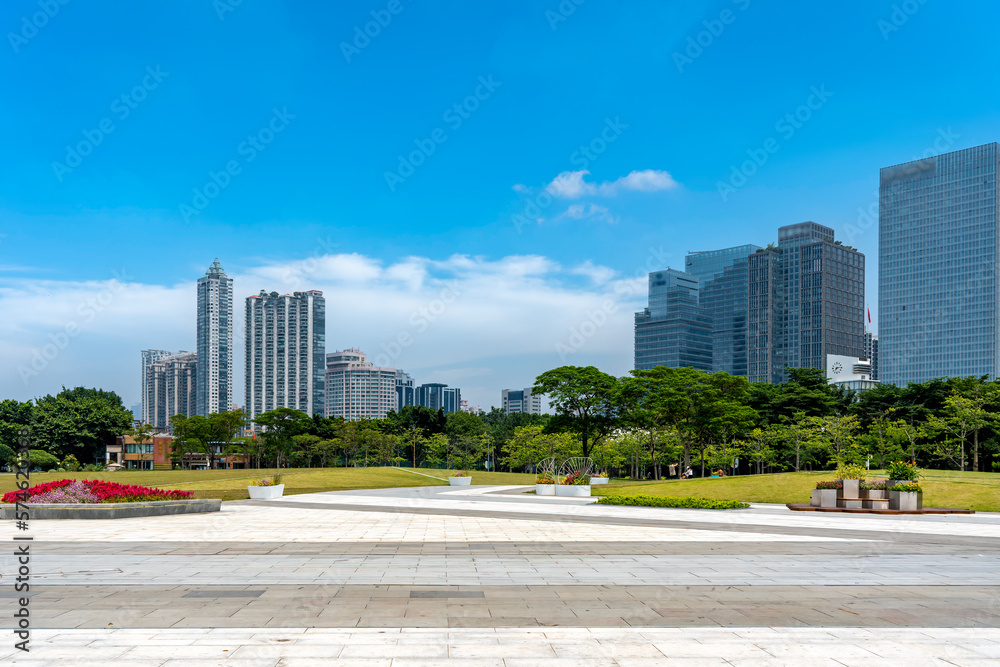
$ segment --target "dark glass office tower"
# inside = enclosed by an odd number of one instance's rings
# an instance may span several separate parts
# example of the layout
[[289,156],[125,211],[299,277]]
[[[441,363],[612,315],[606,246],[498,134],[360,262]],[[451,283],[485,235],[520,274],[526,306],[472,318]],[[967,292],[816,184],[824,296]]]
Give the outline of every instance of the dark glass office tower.
[[673,368],[690,367],[706,371],[712,371],[712,319],[698,301],[699,282],[696,276],[672,269],[649,273],[649,306],[635,315],[635,369],[648,370],[660,365]]
[[748,256],[760,248],[756,245],[748,244],[719,250],[692,252],[687,255],[685,261],[685,272],[695,276],[699,279],[699,302],[712,320],[712,372],[723,371],[732,375],[744,376],[748,375],[747,358],[747,300]]
[[834,240],[834,230],[813,222],[805,222],[779,228],[779,245],[759,250],[748,258],[748,335],[749,379],[754,382],[780,382],[787,379],[785,367],[805,367],[824,368],[827,354],[864,357],[864,282],[865,258],[863,254]]

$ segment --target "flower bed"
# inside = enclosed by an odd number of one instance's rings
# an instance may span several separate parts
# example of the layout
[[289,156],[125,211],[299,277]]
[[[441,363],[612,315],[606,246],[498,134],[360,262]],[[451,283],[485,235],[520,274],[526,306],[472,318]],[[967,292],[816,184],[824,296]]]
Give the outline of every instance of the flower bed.
[[[133,485],[128,485],[100,480],[82,480],[64,479],[36,485],[24,491],[14,491],[5,494],[1,500],[5,503],[14,503],[20,500],[23,504],[86,504],[142,502],[191,499],[194,494],[189,491],[159,489]],[[21,500],[19,494],[27,493],[27,500]]]

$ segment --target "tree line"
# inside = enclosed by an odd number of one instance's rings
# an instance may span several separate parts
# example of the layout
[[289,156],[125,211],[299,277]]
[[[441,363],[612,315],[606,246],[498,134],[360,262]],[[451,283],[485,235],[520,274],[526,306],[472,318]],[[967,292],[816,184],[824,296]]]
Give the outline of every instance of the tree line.
[[[172,419],[175,462],[183,461],[184,452],[202,453],[210,466],[240,464],[252,467],[398,466],[532,471],[535,462],[546,457],[591,456],[599,470],[621,477],[657,479],[691,466],[703,475],[718,469],[738,474],[823,469],[849,462],[880,468],[890,461],[905,459],[927,468],[986,471],[1000,470],[1000,382],[983,377],[946,378],[899,387],[885,384],[861,393],[828,383],[819,369],[788,369],[789,381],[778,384],[756,384],[730,374],[660,367],[617,377],[593,367],[562,366],[537,376],[532,392],[547,396],[553,415],[506,414],[498,408],[480,414],[450,413],[410,405],[381,419],[347,421],[281,408],[259,415],[250,425],[241,409],[203,417],[178,415]],[[78,387],[26,402],[0,400],[0,461],[11,461],[19,427],[31,428],[34,449],[63,461],[70,456],[82,463],[103,461],[105,449],[119,435],[132,435],[138,443],[152,441],[152,427],[132,428],[132,416],[115,392]],[[245,435],[251,425],[257,437]]]

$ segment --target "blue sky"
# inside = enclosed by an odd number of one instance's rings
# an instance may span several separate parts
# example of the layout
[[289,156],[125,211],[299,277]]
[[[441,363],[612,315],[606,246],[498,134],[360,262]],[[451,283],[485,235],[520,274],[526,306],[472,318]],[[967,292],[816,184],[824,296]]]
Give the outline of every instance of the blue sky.
[[[991,2],[846,2],[802,6],[753,0],[698,2],[509,2],[478,6],[455,2],[304,2],[180,0],[164,5],[12,0],[0,12],[0,88],[5,160],[0,161],[0,348],[4,367],[0,395],[26,398],[80,383],[118,390],[129,403],[138,400],[138,351],[143,348],[190,349],[194,346],[193,283],[216,256],[237,280],[237,320],[244,297],[262,290],[325,289],[329,303],[328,350],[357,345],[374,356],[452,283],[463,295],[391,360],[423,380],[461,385],[475,404],[495,405],[501,388],[529,385],[537,373],[562,363],[594,364],[621,375],[631,366],[631,312],[643,302],[637,275],[667,265],[680,267],[686,251],[776,240],[776,227],[807,219],[826,224],[868,256],[868,298],[877,320],[877,227],[858,223],[859,210],[873,206],[879,167],[998,139],[1000,58],[994,45],[1000,7]],[[20,373],[72,322],[76,332],[30,374]],[[761,163],[733,190],[718,187],[755,154]],[[101,310],[82,305],[104,294]]]

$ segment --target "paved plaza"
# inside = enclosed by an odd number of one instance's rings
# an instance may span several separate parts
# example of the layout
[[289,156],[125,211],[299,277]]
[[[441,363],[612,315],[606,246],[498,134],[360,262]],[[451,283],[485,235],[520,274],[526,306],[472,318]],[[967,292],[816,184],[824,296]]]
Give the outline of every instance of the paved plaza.
[[[403,666],[656,665],[1000,665],[1000,515],[890,516],[795,513],[775,504],[723,512],[595,505],[588,499],[534,497],[521,487],[421,488],[292,495],[278,500],[228,502],[219,513],[95,521],[32,521],[31,654],[13,650],[13,634],[0,648],[0,661],[21,665],[218,665],[265,667],[330,664]],[[0,556],[5,609],[13,609],[14,556]],[[3,628],[14,627],[10,612],[3,614]],[[13,521],[3,527],[11,545]]]

